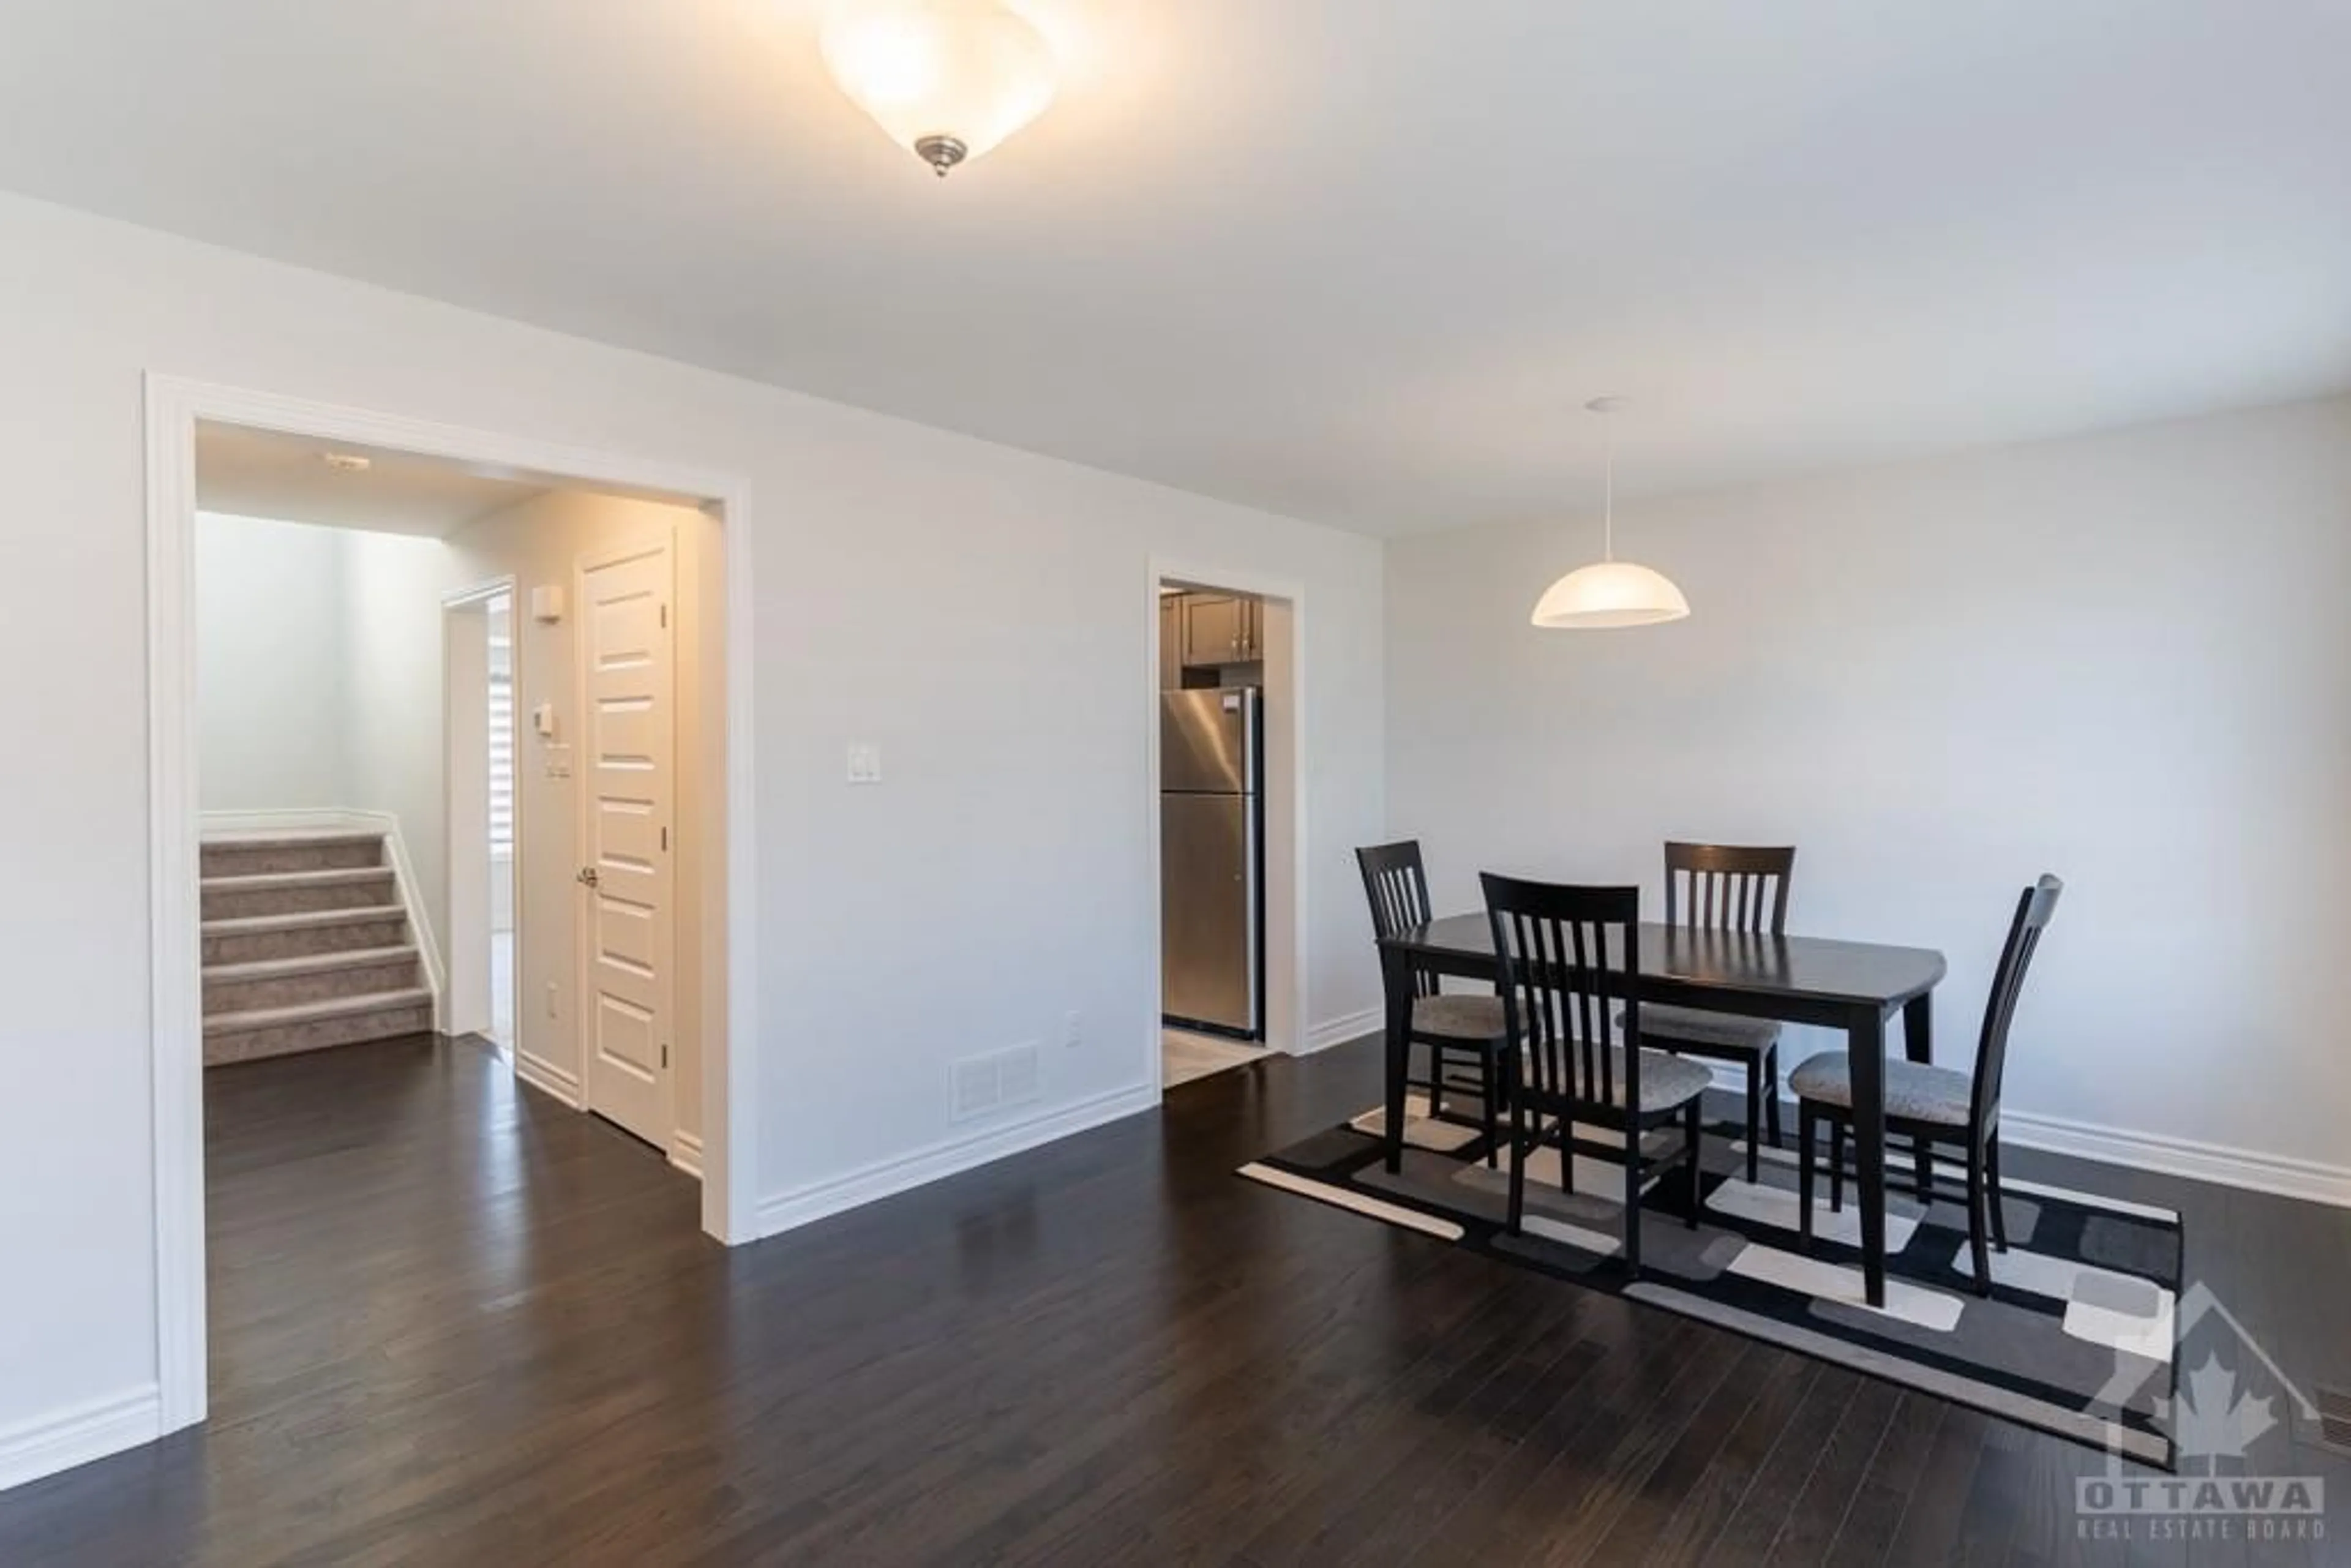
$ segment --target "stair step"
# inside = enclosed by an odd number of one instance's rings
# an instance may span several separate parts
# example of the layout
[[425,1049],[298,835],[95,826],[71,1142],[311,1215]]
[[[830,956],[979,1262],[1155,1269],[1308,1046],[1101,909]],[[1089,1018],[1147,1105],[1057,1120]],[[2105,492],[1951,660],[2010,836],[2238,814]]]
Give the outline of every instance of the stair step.
[[207,891],[252,891],[265,889],[351,884],[391,879],[394,874],[392,867],[379,865],[365,867],[312,868],[299,871],[209,876],[201,878],[201,886]]
[[412,944],[266,958],[250,962],[209,966],[203,971],[203,1007],[206,1017],[231,1016],[398,990],[414,985],[420,974],[418,949]]
[[268,915],[205,921],[201,928],[203,961],[208,967],[365,948],[380,948],[409,942],[404,909],[396,904]]
[[419,956],[414,945],[397,945],[386,946],[351,949],[205,966],[202,975],[206,984],[257,980],[366,966]]
[[206,920],[381,905],[392,896],[395,877],[390,866],[322,869],[203,878],[200,886],[201,911]]
[[383,834],[380,831],[336,830],[298,832],[263,832],[209,836],[201,842],[200,869],[205,877],[324,869],[372,867],[383,863]]
[[215,1015],[205,1019],[204,1031],[207,1036],[325,1020],[370,1012],[421,1006],[430,1008],[431,992],[422,986],[391,991],[371,993],[275,1008]]
[[203,922],[202,930],[207,936],[320,927],[360,923],[381,919],[405,919],[405,911],[399,904],[210,919]]
[[207,1067],[403,1036],[428,1034],[434,1027],[429,993],[421,987],[300,1005],[211,1016],[205,1021],[204,1057]]

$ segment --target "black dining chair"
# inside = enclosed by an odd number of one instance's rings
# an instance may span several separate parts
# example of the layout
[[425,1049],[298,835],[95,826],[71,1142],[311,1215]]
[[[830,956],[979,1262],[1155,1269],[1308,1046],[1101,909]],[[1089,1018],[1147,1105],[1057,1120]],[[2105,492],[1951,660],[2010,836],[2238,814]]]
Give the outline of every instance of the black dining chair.
[[[2045,874],[2020,894],[1987,1000],[1972,1073],[1889,1057],[1884,1063],[1885,1124],[1889,1133],[1905,1133],[1928,1145],[1959,1145],[1965,1150],[1970,1244],[1975,1291],[1989,1295],[1991,1283],[1987,1243],[2007,1251],[2000,1170],[1999,1124],[2001,1087],[2011,1025],[2025,977],[2064,888],[2060,879]],[[1826,1121],[1832,1131],[1832,1209],[1842,1208],[1845,1136],[1852,1119],[1851,1062],[1845,1051],[1833,1051],[1809,1058],[1789,1078],[1799,1102],[1800,1197],[1802,1239],[1808,1249],[1813,1239],[1816,1126]],[[1932,1198],[1922,1156],[1920,1198]]]
[[[1783,936],[1795,848],[1736,846],[1668,841],[1665,846],[1667,925],[1740,933]],[[1766,1127],[1773,1148],[1782,1142],[1777,1050],[1782,1028],[1777,1021],[1657,1004],[1644,1011],[1643,1040],[1653,1049],[1740,1064],[1746,1078],[1746,1180],[1758,1181],[1760,1143]]]
[[[1525,1049],[1510,1056],[1513,1079],[1509,1088],[1510,1167],[1507,1224],[1512,1235],[1522,1229],[1527,1159],[1548,1143],[1559,1147],[1562,1191],[1573,1191],[1573,1162],[1579,1147],[1598,1158],[1621,1159],[1624,1169],[1624,1256],[1632,1277],[1639,1276],[1641,1198],[1650,1176],[1686,1164],[1689,1179],[1687,1224],[1695,1228],[1700,1207],[1700,1100],[1712,1077],[1704,1066],[1642,1047],[1644,1013],[1638,996],[1639,889],[1556,885],[1489,874],[1481,878],[1499,968],[1507,1027]],[[1665,1158],[1653,1158],[1646,1147],[1650,1132],[1680,1123],[1678,1151]],[[1622,1148],[1577,1137],[1577,1124],[1616,1132]],[[1611,1006],[1625,1002],[1621,1043],[1612,1043],[1607,1025]]]
[[[1496,994],[1446,994],[1434,973],[1416,972],[1407,1040],[1429,1048],[1430,1075],[1425,1085],[1431,1119],[1441,1116],[1449,1058],[1473,1064],[1478,1075],[1488,1166],[1497,1166],[1500,1105],[1506,1087],[1508,1031],[1502,1001]],[[1432,920],[1422,850],[1417,841],[1405,841],[1356,851],[1376,936],[1383,940]]]

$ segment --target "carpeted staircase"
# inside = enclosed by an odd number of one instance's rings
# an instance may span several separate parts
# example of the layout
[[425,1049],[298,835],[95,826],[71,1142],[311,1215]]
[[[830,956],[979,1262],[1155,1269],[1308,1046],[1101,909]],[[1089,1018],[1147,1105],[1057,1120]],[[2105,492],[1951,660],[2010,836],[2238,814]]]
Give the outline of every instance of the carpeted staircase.
[[338,831],[209,836],[201,847],[202,960],[205,1064],[214,1065],[427,1031],[433,1029],[432,1002],[381,833]]

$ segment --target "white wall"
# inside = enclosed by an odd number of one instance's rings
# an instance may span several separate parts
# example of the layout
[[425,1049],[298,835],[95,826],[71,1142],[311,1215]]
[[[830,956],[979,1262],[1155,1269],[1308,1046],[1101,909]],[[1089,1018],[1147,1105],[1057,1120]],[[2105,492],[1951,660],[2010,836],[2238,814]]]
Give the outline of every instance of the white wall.
[[2015,1027],[2006,1103],[2018,1111],[2351,1168],[2351,401],[2339,400],[1641,506],[1618,517],[1619,552],[1671,574],[1694,606],[1683,623],[1603,633],[1535,632],[1526,619],[1542,588],[1596,550],[1596,520],[1419,538],[1390,548],[1388,592],[1389,788],[1393,827],[1426,840],[1442,904],[1474,908],[1480,868],[1661,886],[1658,843],[1668,837],[1799,844],[1791,929],[1940,947],[1951,964],[1938,1006],[1938,1060],[1969,1060],[1991,965],[2018,888],[2045,869],[2069,883]]
[[331,530],[283,522],[206,514],[198,517],[195,556],[201,806],[208,811],[343,807],[345,801],[341,536]]
[[[1349,852],[1382,831],[1381,549],[1359,538],[796,395],[12,198],[0,198],[0,247],[13,294],[39,307],[0,314],[0,463],[13,486],[0,581],[0,658],[50,675],[20,690],[19,722],[51,741],[41,767],[9,771],[0,853],[42,901],[0,936],[0,974],[17,1000],[0,1046],[0,1259],[41,1289],[0,1291],[0,1444],[32,1441],[75,1406],[146,1390],[155,1377],[150,1137],[141,373],[153,370],[744,475],[756,528],[759,952],[736,956],[760,977],[762,1190],[786,1200],[949,1141],[947,1061],[1021,1040],[1057,1040],[1065,1010],[1082,1011],[1082,1044],[1047,1051],[1041,1114],[1155,1088],[1145,1082],[1155,893],[1148,881],[1145,657],[1151,556],[1236,565],[1307,587],[1312,950],[1305,1012],[1319,1020],[1371,1006],[1376,987]],[[842,747],[855,738],[884,747],[886,782],[847,789]]]
[[396,817],[422,910],[438,948],[448,928],[443,752],[442,596],[460,572],[453,548],[441,538],[371,531],[337,530],[343,543],[345,568],[341,609],[347,706],[344,736],[345,806]]

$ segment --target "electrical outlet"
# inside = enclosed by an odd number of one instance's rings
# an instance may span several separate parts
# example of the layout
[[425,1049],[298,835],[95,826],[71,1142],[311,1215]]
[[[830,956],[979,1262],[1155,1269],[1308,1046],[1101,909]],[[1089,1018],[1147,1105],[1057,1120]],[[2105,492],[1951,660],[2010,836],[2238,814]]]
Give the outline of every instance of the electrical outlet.
[[1076,1049],[1082,1043],[1082,1015],[1078,1009],[1071,1009],[1065,1014],[1063,1036],[1063,1044],[1066,1049]]
[[846,780],[852,784],[875,784],[881,781],[881,752],[878,744],[871,742],[852,742],[847,748]]

